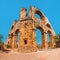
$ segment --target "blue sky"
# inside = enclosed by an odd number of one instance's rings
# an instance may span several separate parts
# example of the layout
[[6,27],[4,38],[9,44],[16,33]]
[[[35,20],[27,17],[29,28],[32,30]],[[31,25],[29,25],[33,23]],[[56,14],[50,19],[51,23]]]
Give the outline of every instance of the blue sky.
[[[0,0],[0,34],[3,34],[4,36],[3,42],[4,40],[5,42],[8,36],[8,34],[12,25],[12,24],[16,18],[18,21],[19,19],[20,14],[19,16],[20,13],[20,9],[24,7],[25,8],[27,8],[28,12],[30,7],[30,6],[34,6],[42,10],[44,13],[48,18],[52,26],[56,33],[56,34],[60,33],[60,0]],[[38,35],[39,35],[37,31],[37,35],[38,39],[37,37],[38,41],[40,39]]]

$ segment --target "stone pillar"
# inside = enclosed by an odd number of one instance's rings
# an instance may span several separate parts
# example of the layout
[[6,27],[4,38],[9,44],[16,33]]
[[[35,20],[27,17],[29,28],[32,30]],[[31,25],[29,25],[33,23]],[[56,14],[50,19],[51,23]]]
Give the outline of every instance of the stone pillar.
[[15,34],[13,34],[12,44],[12,48],[16,48],[17,47],[16,43],[17,35]]
[[12,36],[10,34],[9,38],[10,42],[10,45],[8,46],[12,47]]
[[23,8],[22,8],[20,12],[20,19],[24,20],[26,18],[27,12],[26,13],[27,9]]
[[53,36],[54,35],[50,34],[50,47],[53,48],[54,46],[54,41]]
[[38,46],[36,44],[36,30],[34,30],[33,33],[33,47],[34,47]]
[[47,37],[47,32],[42,32],[42,47],[44,48],[48,48],[48,44]]
[[34,21],[33,22],[33,26],[32,30],[33,34],[33,47],[36,47],[37,46],[36,41],[36,29]]
[[9,45],[11,48],[12,43],[12,39],[11,34],[8,38],[7,45]]

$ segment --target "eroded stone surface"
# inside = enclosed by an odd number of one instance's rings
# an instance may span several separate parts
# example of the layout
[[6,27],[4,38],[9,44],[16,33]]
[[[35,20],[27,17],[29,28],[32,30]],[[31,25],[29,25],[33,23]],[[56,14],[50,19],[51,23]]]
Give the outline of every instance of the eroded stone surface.
[[[30,13],[29,13],[29,16],[27,16],[27,10],[24,8],[21,9],[21,11],[20,11],[20,20],[19,21],[14,21],[13,25],[12,26],[7,40],[7,43],[11,48],[19,48],[20,49],[20,51],[24,51],[25,48],[25,51],[31,51],[32,52],[32,51],[37,51],[37,44],[36,44],[36,29],[39,29],[42,32],[42,46],[43,48],[48,48],[47,33],[49,33],[50,34],[50,45],[51,47],[54,47],[54,41],[53,38],[55,36],[55,33],[50,23],[49,23],[49,21],[48,21],[47,17],[41,11],[36,8],[32,6],[32,7],[30,7]],[[38,14],[40,16],[40,18],[36,18],[36,14]],[[20,35],[18,36],[18,33],[20,33]],[[17,39],[18,39],[18,42],[17,42]],[[19,39],[18,39],[19,38]]]

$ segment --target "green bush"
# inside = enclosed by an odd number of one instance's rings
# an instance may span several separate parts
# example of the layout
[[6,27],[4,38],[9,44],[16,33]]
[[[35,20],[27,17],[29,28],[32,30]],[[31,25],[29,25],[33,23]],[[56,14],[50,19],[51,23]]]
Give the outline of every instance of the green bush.
[[0,34],[0,50],[2,50],[4,48],[4,44],[2,40],[3,37],[4,36]]
[[59,34],[55,36],[54,37],[54,42],[55,40],[56,47],[60,47],[60,34]]
[[8,45],[5,46],[8,48],[10,48],[10,46]]

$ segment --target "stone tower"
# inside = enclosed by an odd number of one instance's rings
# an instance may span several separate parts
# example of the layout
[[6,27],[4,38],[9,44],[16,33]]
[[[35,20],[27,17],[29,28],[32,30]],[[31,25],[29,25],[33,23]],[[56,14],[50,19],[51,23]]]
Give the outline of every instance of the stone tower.
[[[27,12],[26,12],[26,9],[24,8],[22,8],[20,13],[20,29],[19,30],[20,30],[20,42],[19,45],[21,49],[24,49],[25,48],[25,49],[28,49],[29,48],[30,51],[30,49],[33,50],[34,49],[36,50],[37,48],[36,48],[36,27],[34,26],[34,22],[33,19],[31,17],[27,17]],[[32,48],[32,49],[31,48]]]
[[[12,26],[8,37],[7,44],[12,48],[17,48],[20,50],[18,51],[24,52],[28,52],[37,51],[36,37],[36,29],[39,29],[41,31],[42,35],[42,48],[48,48],[47,34],[48,32],[50,35],[50,47],[54,48],[52,47],[54,47],[54,42],[53,38],[55,35],[55,33],[53,29],[46,16],[39,10],[32,6],[33,7],[30,7],[29,17],[28,15],[27,17],[27,9],[23,8],[21,9],[20,14],[20,20],[16,21],[16,19]],[[19,38],[17,43],[17,41],[18,33],[20,33]],[[36,15],[37,13],[40,17],[41,18],[37,18]]]

